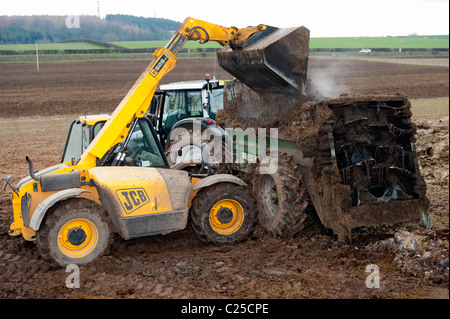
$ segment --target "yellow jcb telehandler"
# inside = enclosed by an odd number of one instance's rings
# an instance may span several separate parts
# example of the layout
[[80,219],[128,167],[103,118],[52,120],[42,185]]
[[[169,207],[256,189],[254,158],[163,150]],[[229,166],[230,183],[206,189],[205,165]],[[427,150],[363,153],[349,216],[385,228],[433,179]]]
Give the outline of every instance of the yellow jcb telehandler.
[[[245,239],[250,232],[256,219],[256,204],[244,182],[235,176],[225,174],[207,175],[190,175],[185,171],[170,169],[150,119],[145,115],[159,82],[177,63],[176,54],[188,39],[203,42],[213,41],[230,46],[230,58],[235,51],[240,57],[235,66],[231,58],[228,66],[234,72],[244,71],[240,78],[261,88],[261,79],[258,75],[264,67],[264,61],[252,66],[242,62],[248,40],[257,43],[264,41],[263,46],[270,46],[270,36],[277,30],[263,25],[238,29],[234,27],[228,28],[191,18],[187,18],[164,48],[155,51],[151,62],[81,156],[37,172],[34,169],[32,160],[28,157],[30,176],[23,178],[14,188],[10,183],[10,177],[4,178],[5,186],[10,186],[15,221],[10,225],[10,236],[22,235],[27,241],[35,241],[42,257],[57,266],[88,263],[109,251],[115,232],[125,239],[172,232],[186,228],[189,220],[196,235],[205,242],[218,243],[233,243]],[[267,63],[264,79],[264,88],[271,79],[275,86],[303,86],[303,79],[297,74],[293,79],[284,79],[286,75]],[[279,48],[272,60],[280,58],[284,49]]]

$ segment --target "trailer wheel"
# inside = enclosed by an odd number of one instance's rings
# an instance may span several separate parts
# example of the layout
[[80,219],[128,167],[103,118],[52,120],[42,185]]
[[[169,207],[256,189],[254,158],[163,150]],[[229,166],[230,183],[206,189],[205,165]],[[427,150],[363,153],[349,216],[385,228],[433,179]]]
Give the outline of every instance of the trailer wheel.
[[244,187],[230,183],[219,183],[200,190],[194,200],[191,210],[190,219],[190,223],[194,232],[200,240],[206,243],[223,244],[229,244],[239,242],[247,238],[254,226],[256,219],[256,205],[251,193]]
[[113,238],[113,227],[111,222],[104,209],[95,203],[85,199],[70,199],[58,203],[46,216],[37,233],[36,243],[41,256],[54,266],[65,266],[69,264],[86,264],[103,255],[109,253]]
[[258,207],[258,222],[266,232],[275,237],[289,237],[294,235],[300,231],[304,226],[304,222],[306,218],[305,210],[308,204],[308,198],[305,187],[302,183],[302,176],[290,157],[283,153],[279,155],[278,162],[278,168],[276,172],[271,174],[256,175],[253,182],[253,191]]

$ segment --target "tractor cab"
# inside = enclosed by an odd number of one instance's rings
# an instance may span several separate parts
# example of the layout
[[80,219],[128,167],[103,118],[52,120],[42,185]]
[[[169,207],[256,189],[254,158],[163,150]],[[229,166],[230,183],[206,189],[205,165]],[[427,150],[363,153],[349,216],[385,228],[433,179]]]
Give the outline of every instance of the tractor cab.
[[[218,110],[223,109],[223,94],[225,81],[211,80],[207,74],[204,81],[196,81],[178,82],[169,84],[161,85],[156,93],[149,108],[149,113],[144,117],[148,121],[152,121],[152,130],[154,129],[159,140],[163,148],[167,143],[167,139],[174,128],[179,127],[192,128],[194,123],[198,123],[203,128],[215,126],[215,118]],[[108,114],[95,115],[81,116],[71,124],[65,146],[61,161],[63,163],[78,160],[110,117],[109,113]],[[130,142],[132,146],[142,132],[139,122],[132,135]],[[145,145],[136,144],[142,148]]]
[[223,109],[223,93],[225,81],[215,80],[211,80],[208,73],[203,81],[193,81],[179,82],[161,85],[153,100],[149,111],[156,116],[156,127],[160,137],[161,145],[165,146],[172,130],[178,126],[192,127],[193,122],[198,122],[202,127],[215,126],[215,118],[218,110]]

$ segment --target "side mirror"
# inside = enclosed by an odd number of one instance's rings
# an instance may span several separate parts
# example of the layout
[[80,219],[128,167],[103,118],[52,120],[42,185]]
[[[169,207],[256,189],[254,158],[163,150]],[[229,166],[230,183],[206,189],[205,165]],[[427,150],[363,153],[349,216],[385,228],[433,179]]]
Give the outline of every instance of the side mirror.
[[16,190],[10,183],[11,175],[7,177],[3,177],[2,179],[4,180],[3,190],[6,190],[6,187],[9,186],[16,195],[19,196],[18,189]]
[[3,189],[4,191],[6,188],[9,184],[10,178],[11,180],[11,175],[7,176],[9,177],[3,177],[4,182]]

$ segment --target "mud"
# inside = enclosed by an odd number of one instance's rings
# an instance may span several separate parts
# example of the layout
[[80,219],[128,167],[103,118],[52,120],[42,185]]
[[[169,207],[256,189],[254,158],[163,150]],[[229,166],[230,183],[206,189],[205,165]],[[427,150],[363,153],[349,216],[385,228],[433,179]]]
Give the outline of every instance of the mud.
[[[334,299],[365,298],[405,299],[448,298],[448,226],[449,199],[448,156],[449,124],[447,116],[430,119],[415,118],[418,161],[427,184],[432,230],[427,230],[422,220],[386,227],[361,227],[353,231],[351,244],[339,242],[334,234],[317,222],[318,216],[308,209],[308,221],[301,233],[291,238],[271,238],[257,228],[248,240],[236,245],[219,247],[202,244],[189,229],[163,236],[156,236],[126,241],[118,238],[113,246],[111,254],[80,268],[80,288],[67,288],[65,283],[68,273],[63,269],[53,269],[40,257],[34,244],[7,234],[12,218],[11,203],[7,192],[0,192],[0,298],[20,298],[115,298],[120,299],[159,298],[278,298],[311,299],[330,298]],[[61,63],[41,65],[41,72],[37,75],[33,64],[0,64],[0,176],[13,175],[12,184],[29,173],[24,155],[34,158],[36,169],[41,169],[59,162],[70,122],[79,115],[111,112],[147,65],[145,61],[117,61],[111,62]],[[345,59],[334,65],[334,70],[346,70],[334,78],[335,83],[347,86],[353,94],[368,94],[376,90],[394,94],[401,86],[410,98],[448,97],[448,68],[397,65],[359,61],[353,63]],[[199,79],[206,73],[212,73],[213,60],[181,61],[168,77],[169,81]],[[367,288],[366,283],[368,265],[378,265],[381,277],[380,288]],[[330,59],[311,59],[309,65],[310,76],[330,67]]]
[[261,92],[257,92],[245,85],[237,81],[233,81],[226,86],[224,101],[224,109],[218,112],[216,118],[218,125],[222,125],[245,128],[250,127],[263,127],[267,128],[274,127],[280,128],[288,126],[298,117],[300,110],[305,102],[312,99],[303,95],[299,92],[285,94],[276,92],[269,94]]
[[[223,108],[216,119],[219,125],[245,128],[250,127],[277,127],[282,139],[294,142],[298,150],[287,150],[296,157],[312,202],[324,226],[333,230],[341,240],[351,239],[351,230],[358,227],[389,225],[412,220],[419,220],[422,213],[428,210],[429,202],[426,196],[426,185],[421,175],[415,149],[415,138],[416,126],[411,119],[411,105],[404,93],[388,94],[354,95],[343,94],[338,98],[321,100],[320,87],[310,81],[306,94],[292,93],[288,90],[282,93],[271,91],[255,91],[247,85],[236,82],[228,83]],[[301,165],[308,159],[311,164]],[[280,148],[281,153],[287,151]]]
[[309,42],[309,30],[304,27],[280,29],[268,27],[267,30],[260,32],[249,39],[242,49],[232,49],[228,46],[218,51],[217,55],[219,64],[222,68],[255,91],[278,90],[303,91],[305,87],[308,64]]

